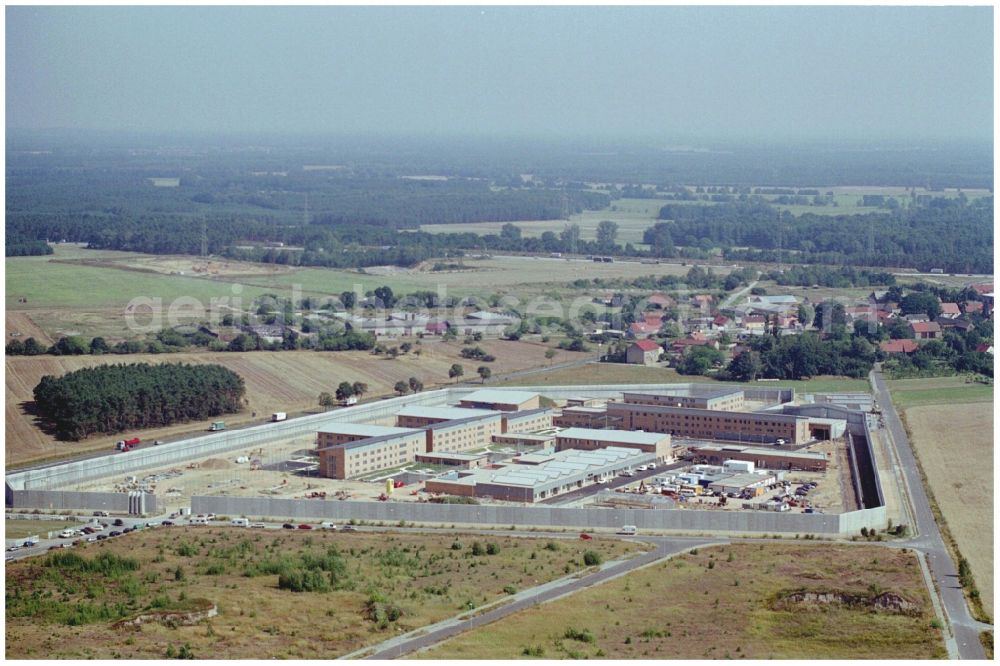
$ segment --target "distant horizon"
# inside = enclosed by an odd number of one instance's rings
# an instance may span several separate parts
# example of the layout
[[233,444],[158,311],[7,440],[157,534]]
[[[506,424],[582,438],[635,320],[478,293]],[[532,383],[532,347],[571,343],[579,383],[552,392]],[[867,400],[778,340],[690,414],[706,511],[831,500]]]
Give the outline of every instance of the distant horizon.
[[884,7],[867,6],[551,7],[512,6],[106,7],[11,6],[6,9],[6,113],[8,131],[55,128],[73,131],[245,135],[368,136],[390,129],[393,136],[508,138],[689,143],[880,143],[993,141],[993,10],[992,6]]

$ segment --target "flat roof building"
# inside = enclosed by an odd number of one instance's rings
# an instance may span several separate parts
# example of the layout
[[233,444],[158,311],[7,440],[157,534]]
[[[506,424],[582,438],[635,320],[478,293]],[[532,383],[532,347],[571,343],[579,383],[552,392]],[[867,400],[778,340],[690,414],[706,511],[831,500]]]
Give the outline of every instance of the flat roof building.
[[430,452],[416,455],[416,462],[421,463],[438,465],[453,466],[468,469],[483,467],[487,465],[489,461],[489,453],[451,453]]
[[540,407],[539,394],[535,392],[497,389],[480,389],[461,399],[459,403],[461,407],[507,411],[519,411],[536,409]]
[[493,410],[485,410],[457,407],[430,407],[414,405],[402,408],[396,415],[396,425],[400,427],[418,428],[437,423],[458,419],[463,419],[474,416],[483,416],[499,413]]
[[415,428],[407,428],[375,425],[351,423],[334,423],[325,425],[321,431],[317,432],[317,448],[320,449],[374,437],[378,437],[390,435],[404,434],[412,432]]
[[435,453],[448,452],[458,452],[488,447],[492,442],[493,436],[502,433],[502,415],[498,412],[488,412],[461,419],[455,419],[431,424],[423,427],[427,434],[427,442],[426,451]]
[[556,450],[561,451],[569,449],[592,450],[610,447],[618,447],[635,448],[644,452],[654,454],[656,462],[668,462],[672,460],[671,449],[671,438],[669,434],[634,431],[595,429],[572,427],[557,433],[556,438]]
[[430,492],[436,492],[473,497],[486,497],[498,500],[530,503],[542,500],[613,477],[623,470],[652,461],[653,456],[635,449],[612,447],[591,451],[566,450],[552,454],[547,461],[534,465],[517,464],[506,466],[496,470],[481,470],[459,473],[447,478],[441,477],[426,482],[426,489]]
[[551,428],[553,424],[553,418],[557,412],[548,408],[540,408],[513,412],[503,412],[502,416],[504,433],[529,432]]
[[696,461],[714,465],[722,464],[728,460],[741,460],[753,462],[756,468],[787,470],[820,471],[825,471],[828,463],[827,457],[823,453],[796,451],[788,451],[755,447],[747,447],[731,445],[706,445],[708,446],[693,447],[691,451]]
[[622,422],[622,417],[610,415],[607,407],[574,406],[564,408],[560,414],[553,417],[552,425],[564,428],[574,427],[595,428],[608,428],[619,427]]
[[721,411],[738,411],[744,409],[744,390],[735,388],[703,389],[693,387],[672,390],[665,394],[633,393],[629,392],[623,393],[623,402],[637,404],[647,404]]
[[652,432],[669,433],[676,437],[768,443],[783,439],[790,444],[802,444],[810,441],[807,418],[788,414],[751,412],[737,412],[677,407],[654,404],[612,403],[608,406],[609,414],[622,417],[621,429]]
[[378,471],[395,467],[415,461],[417,455],[425,453],[427,442],[427,434],[422,430],[392,428],[396,432],[354,440],[320,448],[317,452],[320,458],[319,471],[320,475],[328,478],[347,479]]

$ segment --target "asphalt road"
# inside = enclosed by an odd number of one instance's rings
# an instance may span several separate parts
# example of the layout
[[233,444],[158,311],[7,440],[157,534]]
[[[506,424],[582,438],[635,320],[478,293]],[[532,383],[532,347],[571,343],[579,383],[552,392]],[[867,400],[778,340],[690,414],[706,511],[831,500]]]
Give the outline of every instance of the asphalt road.
[[956,567],[950,556],[932,512],[907,435],[893,404],[879,366],[869,375],[877,400],[883,411],[884,421],[902,468],[918,533],[908,544],[926,554],[931,573],[937,585],[947,618],[951,626],[957,651],[961,659],[985,659],[985,654],[978,637],[980,632],[994,627],[979,622],[971,616],[958,576]]
[[364,658],[381,660],[397,658],[413,652],[430,647],[456,635],[496,621],[511,614],[554,600],[617,577],[691,548],[729,542],[725,539],[643,537],[641,540],[657,544],[654,550],[621,562],[615,563],[579,578],[566,578],[522,592],[515,596],[514,601],[466,619],[450,619],[400,637],[395,638],[363,651],[376,650]]

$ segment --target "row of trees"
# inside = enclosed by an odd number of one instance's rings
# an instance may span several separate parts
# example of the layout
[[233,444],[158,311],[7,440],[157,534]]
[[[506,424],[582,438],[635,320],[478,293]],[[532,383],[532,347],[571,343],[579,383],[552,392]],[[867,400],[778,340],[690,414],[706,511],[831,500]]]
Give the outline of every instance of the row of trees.
[[352,383],[343,380],[337,387],[334,393],[324,392],[320,393],[318,399],[319,405],[328,408],[335,406],[353,397],[359,399],[369,391],[369,387],[366,383],[358,381]]
[[114,433],[134,429],[168,425],[177,422],[205,419],[239,411],[242,407],[245,390],[244,381],[239,375],[219,365],[141,364],[111,364],[74,371],[60,377],[44,376],[34,390],[34,401],[39,414],[51,424],[60,439],[78,440],[95,433]]

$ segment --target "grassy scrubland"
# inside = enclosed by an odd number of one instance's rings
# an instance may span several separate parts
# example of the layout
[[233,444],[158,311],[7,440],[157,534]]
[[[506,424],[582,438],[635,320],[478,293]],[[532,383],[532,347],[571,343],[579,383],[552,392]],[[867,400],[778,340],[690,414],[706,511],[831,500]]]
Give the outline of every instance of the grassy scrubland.
[[[435,659],[593,658],[622,659],[916,659],[945,657],[944,645],[914,553],[871,547],[745,543],[708,548],[644,569],[540,607],[527,610],[459,636],[414,656]],[[855,604],[788,599],[794,592],[853,595]],[[886,592],[905,601],[900,610],[875,610],[868,601]]]
[[[524,589],[585,568],[584,553],[592,550],[605,560],[640,551],[641,546],[601,538],[592,541],[524,539],[504,536],[378,533],[265,532],[236,528],[166,528],[9,564],[6,569],[6,641],[8,658],[90,658],[159,659],[182,650],[198,658],[332,658],[478,607]],[[218,606],[218,616],[191,626],[170,622],[150,622],[135,630],[114,629],[114,623],[141,613],[182,609],[205,603]]]

